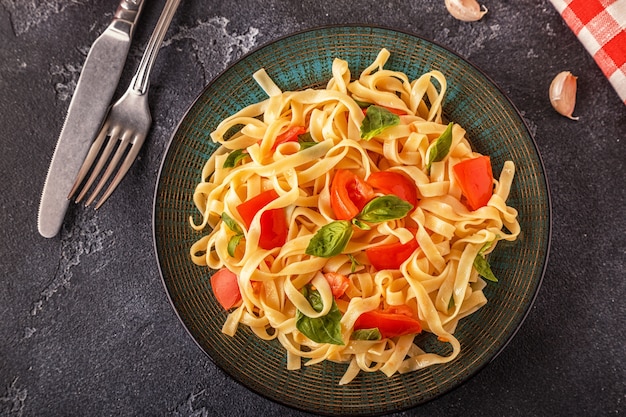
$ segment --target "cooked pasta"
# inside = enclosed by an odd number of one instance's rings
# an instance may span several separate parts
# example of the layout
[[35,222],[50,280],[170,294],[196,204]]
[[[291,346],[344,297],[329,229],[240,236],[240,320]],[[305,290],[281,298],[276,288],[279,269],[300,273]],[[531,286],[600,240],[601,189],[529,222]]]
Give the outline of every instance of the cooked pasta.
[[[353,81],[347,62],[336,58],[326,88],[283,92],[261,68],[254,76],[269,98],[244,108],[221,122],[210,136],[220,146],[206,163],[192,198],[201,216],[189,218],[192,226],[200,235],[190,249],[192,262],[216,270],[226,269],[235,275],[241,301],[232,306],[222,330],[231,337],[242,324],[264,340],[277,340],[285,349],[289,370],[327,360],[349,364],[340,384],[350,383],[359,373],[380,371],[389,376],[455,360],[461,348],[453,333],[460,320],[486,305],[484,277],[494,280],[485,258],[501,240],[514,241],[520,232],[516,210],[505,204],[514,178],[514,163],[505,161],[498,179],[489,179],[487,200],[474,208],[455,165],[478,158],[460,125],[443,121],[442,106],[447,86],[444,74],[433,70],[412,81],[403,73],[383,68],[391,54],[383,48],[373,63]],[[447,356],[422,350],[414,341],[418,331],[434,333],[440,343],[449,345]],[[407,181],[418,199],[413,201],[395,190],[398,183]],[[260,195],[267,197],[258,208],[251,203]],[[348,178],[342,187],[339,177]]]

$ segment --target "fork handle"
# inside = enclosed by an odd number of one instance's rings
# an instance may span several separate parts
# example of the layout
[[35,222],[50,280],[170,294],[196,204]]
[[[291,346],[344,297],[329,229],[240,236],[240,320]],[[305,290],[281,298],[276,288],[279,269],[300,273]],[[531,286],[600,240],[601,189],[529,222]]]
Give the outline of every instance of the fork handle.
[[181,0],[167,0],[163,10],[147,45],[136,73],[131,82],[132,90],[138,94],[143,95],[147,92],[149,84],[149,78],[152,67],[155,61],[164,38],[172,19]]

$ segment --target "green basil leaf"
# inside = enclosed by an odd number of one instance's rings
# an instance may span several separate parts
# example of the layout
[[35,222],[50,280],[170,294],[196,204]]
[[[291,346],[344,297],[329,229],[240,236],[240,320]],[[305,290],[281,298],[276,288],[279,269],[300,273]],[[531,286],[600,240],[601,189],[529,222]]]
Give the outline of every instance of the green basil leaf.
[[351,222],[357,227],[362,230],[371,230],[371,226],[370,226],[366,223],[362,222],[362,221],[355,217],[356,218],[353,218]]
[[448,306],[448,310],[449,310],[455,307],[455,305],[454,296],[451,296],[450,299]]
[[315,142],[312,137],[310,133],[311,132],[306,132],[298,136],[298,141],[301,150],[307,149],[317,144],[319,142]]
[[403,218],[413,209],[413,205],[394,195],[384,195],[386,196],[377,197],[368,202],[357,216],[358,220],[372,223],[376,223]]
[[231,168],[235,167],[238,163],[246,157],[248,156],[248,153],[243,149],[239,149],[231,152],[230,153],[224,162],[223,167],[224,168]]
[[348,254],[348,256],[351,262],[351,273],[354,273],[356,270],[357,266],[361,266],[361,265],[358,261],[352,254]]
[[382,107],[374,105],[368,107],[365,117],[360,128],[361,138],[364,140],[369,140],[382,132],[388,128],[399,124],[400,120],[399,116]]
[[[338,345],[344,345],[341,335],[341,321],[342,315],[333,299],[330,310],[327,315],[317,318],[311,318],[305,315],[299,310],[296,311],[296,327],[300,332],[313,341],[319,343],[328,343]],[[320,312],[323,308],[321,296],[317,290],[312,289],[310,284],[302,288],[302,293],[307,299],[315,311]]]
[[324,306],[322,300],[321,295],[319,291],[315,290],[311,284],[307,284],[301,291],[313,309],[317,312],[321,312]]
[[240,242],[244,236],[243,234],[238,234],[231,237],[228,243],[227,249],[228,253],[231,257],[235,257],[235,251]]
[[238,234],[243,234],[242,230],[236,221],[225,212],[223,212],[221,216],[222,221],[224,222],[229,229]]
[[500,238],[500,235],[496,235],[496,239],[485,243],[481,248],[479,251],[479,255],[484,255],[493,245],[496,241],[496,240]]
[[382,336],[378,328],[373,328],[371,329],[365,329],[355,330],[351,335],[351,339],[356,340],[381,340]]
[[235,235],[231,237],[228,243],[227,250],[228,254],[232,257],[236,256],[235,255],[235,250],[244,236],[243,232],[241,228],[236,221],[225,212],[223,212],[221,216],[222,220],[231,231],[235,232]]
[[426,167],[429,171],[433,162],[438,162],[443,160],[449,153],[452,142],[452,131],[453,123],[449,123],[446,129],[439,137],[434,143],[430,150]]
[[354,100],[357,105],[362,109],[368,108],[369,107],[373,104],[371,103],[358,100]]
[[494,282],[498,282],[498,280],[495,276],[492,271],[489,263],[483,255],[479,254],[475,258],[473,264],[474,268],[478,271],[479,275],[490,281]]
[[309,255],[321,257],[331,257],[340,254],[345,248],[351,237],[353,232],[352,225],[349,221],[345,220],[334,221],[320,228],[313,237],[306,248],[305,253]]

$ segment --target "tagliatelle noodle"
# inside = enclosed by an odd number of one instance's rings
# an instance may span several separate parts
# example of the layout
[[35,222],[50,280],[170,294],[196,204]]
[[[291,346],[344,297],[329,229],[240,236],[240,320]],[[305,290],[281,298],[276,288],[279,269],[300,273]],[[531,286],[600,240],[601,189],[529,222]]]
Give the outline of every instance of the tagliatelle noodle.
[[[374,62],[353,81],[346,60],[334,59],[331,78],[324,89],[282,92],[263,69],[253,75],[269,98],[245,108],[221,122],[210,138],[221,145],[206,163],[193,197],[201,219],[190,218],[190,224],[201,235],[189,250],[193,262],[216,270],[225,267],[237,275],[243,302],[229,314],[222,331],[233,336],[241,324],[247,326],[263,340],[277,340],[286,350],[288,369],[299,369],[304,359],[306,366],[329,360],[349,364],[340,384],[350,383],[360,372],[404,373],[454,360],[462,348],[453,334],[460,320],[488,303],[482,291],[486,284],[473,267],[473,261],[486,244],[490,253],[500,240],[514,241],[520,232],[516,210],[506,205],[516,167],[508,160],[494,184],[494,193],[487,205],[471,212],[461,201],[462,194],[451,167],[463,160],[476,157],[461,125],[453,124],[451,149],[444,159],[425,169],[434,142],[447,129],[441,115],[447,84],[443,73],[431,71],[412,81],[403,73],[384,69],[390,53],[383,48]],[[304,254],[315,231],[336,219],[330,204],[330,184],[337,169],[349,169],[364,180],[377,171],[395,171],[413,179],[420,198],[418,205],[405,219],[382,222],[367,230],[356,229],[343,253],[328,259]],[[355,320],[365,312],[396,305],[407,305],[415,311],[424,330],[452,349],[447,356],[421,350],[412,334],[374,341],[351,340]],[[323,317],[330,309],[334,298],[324,272],[336,272],[349,277],[349,288],[336,302],[341,314],[342,345],[313,342],[296,329],[296,310],[310,317]],[[385,243],[406,242],[414,237],[420,246],[397,270],[374,270],[364,253],[366,249]],[[401,111],[400,124],[386,129],[368,141],[361,139],[360,128],[364,115],[357,102],[366,102]],[[259,247],[260,219],[263,211],[284,207],[289,228],[285,245],[268,251]],[[267,189],[274,189],[279,196],[255,215],[247,229],[236,207]],[[292,126],[305,126],[316,145],[304,149],[296,142],[275,145],[276,137]],[[221,220],[224,212],[242,226],[244,236],[232,257],[226,248],[234,232]],[[317,313],[300,291],[308,283],[318,290],[325,308]],[[247,157],[235,167],[223,168],[230,151],[245,150]]]

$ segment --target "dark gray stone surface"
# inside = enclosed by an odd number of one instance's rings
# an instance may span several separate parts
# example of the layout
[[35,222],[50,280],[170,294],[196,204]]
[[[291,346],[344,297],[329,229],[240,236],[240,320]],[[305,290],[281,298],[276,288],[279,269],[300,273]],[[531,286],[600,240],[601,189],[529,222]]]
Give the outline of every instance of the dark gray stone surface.
[[[39,198],[52,153],[83,62],[90,45],[109,22],[118,3],[114,0],[0,0],[0,384],[0,416],[98,416],[121,415],[215,416],[298,416],[306,414],[286,408],[247,390],[216,368],[187,335],[170,305],[159,277],[152,246],[151,213],[157,172],[166,144],[176,125],[203,86],[244,53],[276,38],[300,30],[325,24],[370,23],[411,32],[453,49],[483,69],[509,96],[531,128],[542,154],[553,196],[553,238],[549,264],[542,287],[526,321],[514,339],[494,361],[464,385],[430,403],[398,414],[402,416],[593,416],[622,415],[626,409],[626,290],[625,164],[626,109],[590,57],[547,0],[484,1],[490,11],[480,23],[462,23],[449,16],[442,1],[284,1],[278,0],[182,1],[152,75],[150,102],[155,122],[140,157],[114,195],[99,211],[72,204],[61,234],[52,240],[40,237],[35,227]],[[553,112],[546,94],[553,75],[567,69],[578,75],[577,123]],[[125,89],[163,4],[162,0],[148,3],[141,20],[120,87]]]

